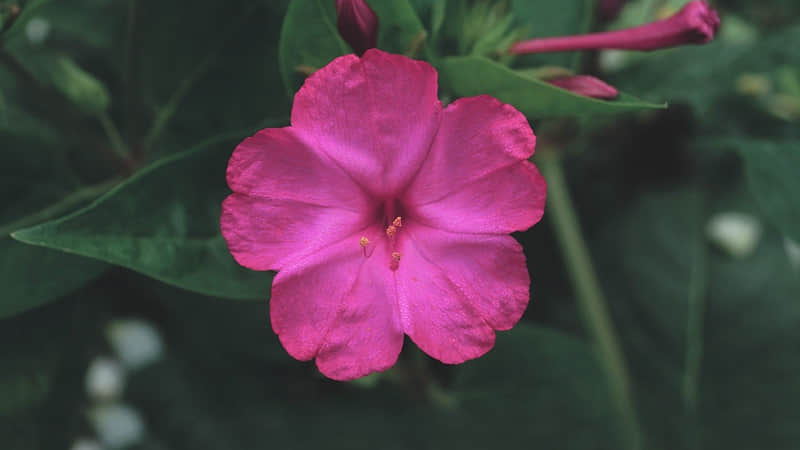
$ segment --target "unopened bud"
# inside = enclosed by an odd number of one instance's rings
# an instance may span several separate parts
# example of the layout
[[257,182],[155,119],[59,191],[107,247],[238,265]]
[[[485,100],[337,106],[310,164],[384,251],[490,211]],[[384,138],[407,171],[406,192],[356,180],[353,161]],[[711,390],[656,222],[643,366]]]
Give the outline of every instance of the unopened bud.
[[720,23],[718,14],[704,0],[692,0],[679,11],[670,17],[643,25],[631,28],[614,31],[559,37],[533,39],[516,43],[508,50],[513,54],[609,49],[614,49],[648,51],[688,44],[704,44],[711,41],[719,27]]
[[352,48],[356,54],[361,55],[367,50],[376,46],[377,40],[379,22],[377,16],[365,0],[337,0],[336,4],[337,12],[337,25],[339,33],[342,37]]
[[618,90],[612,86],[595,77],[587,75],[577,75],[544,80],[548,83],[561,88],[583,96],[601,99],[612,99],[618,97]]

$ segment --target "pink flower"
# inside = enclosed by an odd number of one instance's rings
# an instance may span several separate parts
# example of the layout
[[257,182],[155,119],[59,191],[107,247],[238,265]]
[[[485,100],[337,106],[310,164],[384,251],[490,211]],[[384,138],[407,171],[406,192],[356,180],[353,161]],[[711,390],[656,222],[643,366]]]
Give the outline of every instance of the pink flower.
[[349,44],[356,54],[360,55],[364,53],[367,49],[376,47],[379,23],[377,16],[365,0],[336,0],[337,18],[337,25],[339,33],[345,41]]
[[529,277],[522,248],[508,233],[532,227],[543,216],[546,185],[535,166],[526,160],[534,153],[535,137],[525,117],[514,108],[486,95],[457,100],[444,109],[437,97],[437,74],[430,64],[372,49],[359,58],[354,55],[341,56],[308,78],[294,98],[290,127],[263,130],[238,145],[228,165],[227,180],[234,193],[224,201],[220,227],[233,256],[241,264],[254,270],[279,270],[273,282],[270,309],[272,326],[286,350],[299,361],[315,359],[320,372],[333,379],[347,380],[388,369],[396,362],[406,333],[425,353],[445,363],[456,364],[482,355],[494,346],[495,330],[509,330],[520,318],[529,300]]
[[647,51],[688,44],[705,44],[712,40],[720,24],[719,16],[704,0],[693,0],[686,4],[679,12],[668,18],[632,28],[615,31],[569,36],[533,39],[516,43],[508,50],[513,54],[520,54],[601,49],[621,49]]
[[612,99],[618,97],[618,90],[612,86],[595,77],[587,75],[574,75],[544,80],[548,83],[575,93],[581,95],[601,99]]

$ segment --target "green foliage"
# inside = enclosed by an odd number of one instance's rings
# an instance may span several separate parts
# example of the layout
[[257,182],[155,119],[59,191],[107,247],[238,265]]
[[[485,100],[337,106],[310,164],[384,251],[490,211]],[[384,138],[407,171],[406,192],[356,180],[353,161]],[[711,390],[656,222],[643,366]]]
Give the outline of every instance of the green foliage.
[[[228,251],[219,230],[220,205],[227,192],[224,180],[226,162],[237,140],[243,138],[244,132],[205,141],[193,149],[158,162],[143,170],[87,207],[62,218],[15,232],[13,238],[27,243],[91,257],[135,270],[167,283],[205,294],[238,299],[262,299],[267,296],[270,277],[238,266]],[[199,186],[191,181],[198,179],[204,181]]]
[[81,425],[80,404],[84,399],[83,388],[84,374],[93,348],[98,339],[99,331],[95,324],[103,309],[96,292],[82,291],[76,295],[58,303],[26,313],[12,319],[0,319],[0,440],[4,448],[26,449],[47,448],[63,448],[73,437],[74,429]]
[[[352,49],[338,35],[335,2],[320,0],[292,0],[290,4],[281,30],[279,60],[282,78],[290,98],[299,89],[305,76],[325,65],[337,56],[352,53]],[[382,0],[371,5],[379,19],[380,25],[378,40],[378,47],[384,50],[399,53],[406,53],[413,49],[417,39],[422,46],[426,34],[419,19],[407,0]]]
[[[561,442],[559,449],[601,449],[615,446],[615,416],[604,388],[603,376],[588,348],[584,343],[554,331],[521,324],[513,330],[498,336],[498,348],[482,359],[461,366],[448,386],[435,388],[436,395],[404,391],[404,386],[382,382],[375,387],[362,389],[303,376],[300,367],[277,369],[273,366],[253,365],[232,383],[230,375],[231,366],[210,367],[206,364],[171,358],[133,380],[131,397],[153,424],[152,443],[141,448],[155,448],[159,445],[181,448],[207,449],[248,448],[258,445],[266,434],[273,445],[303,448],[321,446],[334,449],[488,448],[499,441],[514,448],[529,442]],[[409,360],[384,375],[385,380],[424,374],[424,367]],[[196,347],[195,336],[187,334],[181,345]],[[150,379],[160,379],[160,386],[150,383]]]
[[531,119],[563,116],[616,113],[646,109],[663,108],[664,105],[643,102],[629,96],[623,95],[616,101],[604,101],[578,95],[551,85],[545,82],[514,71],[500,64],[482,57],[449,57],[443,59],[438,68],[444,85],[460,96],[469,96],[488,94],[513,105]]
[[[82,386],[89,359],[111,351],[99,337],[109,318],[132,316],[148,319],[165,337],[166,356],[160,363],[131,374],[122,400],[138,409],[149,429],[138,449],[342,448],[433,449],[512,448],[625,449],[625,421],[592,334],[582,322],[554,232],[546,222],[516,236],[523,245],[531,272],[533,298],[525,318],[511,331],[498,333],[496,347],[482,358],[452,367],[427,359],[408,341],[396,367],[360,383],[337,383],[321,378],[312,363],[293,360],[280,345],[268,319],[271,274],[250,271],[235,264],[219,232],[220,203],[226,197],[225,166],[237,142],[258,128],[287,125],[292,96],[308,73],[352,49],[338,36],[334,0],[131,1],[84,0],[27,0],[14,24],[7,27],[7,2],[0,2],[0,374],[0,448],[69,448],[76,437],[93,433],[83,415],[91,406]],[[428,61],[439,70],[442,100],[488,93],[519,108],[530,120],[561,118],[535,124],[540,150],[561,151],[575,202],[631,377],[636,412],[648,449],[794,449],[798,447],[800,309],[797,258],[788,242],[800,242],[800,132],[800,51],[795,1],[718,1],[724,25],[714,43],[609,59],[567,53],[511,57],[503,51],[517,38],[581,33],[593,26],[592,1],[368,0],[380,18],[379,48]],[[734,260],[709,243],[705,227],[718,212],[749,213],[764,229],[753,254]],[[595,74],[648,101],[626,95],[609,102],[578,96],[528,76],[542,64]],[[683,1],[632,0],[616,27],[652,20],[662,7]]]
[[800,243],[800,199],[794,194],[800,191],[800,178],[797,173],[800,168],[800,141],[794,140],[780,140],[772,141],[739,139],[728,143],[736,148],[743,158],[750,187],[767,217],[785,234]]
[[[736,261],[710,247],[704,232],[706,222],[715,213],[732,210],[752,213],[757,208],[734,188],[722,194],[706,194],[694,188],[647,195],[635,202],[624,215],[609,221],[606,229],[598,238],[597,261],[611,294],[618,324],[623,334],[638,386],[639,402],[646,419],[649,434],[672,448],[749,448],[763,446],[789,449],[800,437],[798,431],[790,425],[800,419],[795,406],[800,399],[800,392],[790,374],[800,369],[800,357],[790,343],[800,340],[800,305],[795,301],[800,293],[800,285],[784,251],[781,237],[773,231],[766,233],[751,258]],[[753,423],[760,423],[758,434],[751,428]]]

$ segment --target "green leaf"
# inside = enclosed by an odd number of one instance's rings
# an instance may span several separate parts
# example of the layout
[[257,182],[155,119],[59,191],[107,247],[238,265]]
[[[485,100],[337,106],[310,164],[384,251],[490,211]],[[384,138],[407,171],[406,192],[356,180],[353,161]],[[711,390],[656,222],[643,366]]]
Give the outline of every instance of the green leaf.
[[734,141],[739,154],[745,159],[745,169],[750,187],[764,212],[770,220],[778,226],[780,230],[795,241],[800,243],[800,140],[787,140],[769,141],[741,139]]
[[[518,25],[526,28],[529,32],[526,38],[561,36],[584,33],[588,31],[594,12],[595,1],[587,0],[564,0],[557,2],[549,0],[511,0],[510,9]],[[567,52],[558,54],[542,54],[519,57],[518,62],[522,65],[529,66],[539,64],[559,65],[566,67],[571,67],[577,62],[581,52]]]
[[[520,324],[514,330],[500,334],[495,348],[486,356],[458,367],[453,382],[427,398],[409,386],[382,382],[369,389],[323,380],[311,373],[254,364],[224,363],[213,369],[193,361],[180,360],[177,354],[132,380],[128,398],[149,419],[156,440],[170,443],[176,448],[209,449],[232,448],[260,448],[267,444],[279,447],[344,449],[495,448],[499,438],[507,448],[523,448],[534,443],[542,448],[577,449],[581,450],[619,448],[615,423],[616,418],[605,389],[604,378],[589,348],[582,342],[553,331]],[[390,370],[380,380],[390,379],[396,371],[412,370],[407,365]],[[250,321],[264,321],[263,317],[251,317]],[[196,333],[208,334],[204,328]]]
[[[371,5],[379,19],[379,25],[378,48],[388,52],[407,54],[417,39],[427,39],[427,33],[415,11],[408,0],[381,0],[371,2]],[[420,40],[418,46],[424,44],[426,40]]]
[[23,242],[86,256],[128,268],[173,285],[201,293],[234,299],[263,299],[268,296],[270,275],[250,271],[235,264],[219,231],[220,204],[226,195],[225,170],[229,156],[242,132],[209,140],[191,150],[160,161],[141,171],[90,205],[65,217],[14,233],[12,237]]
[[0,440],[4,448],[32,449],[37,448],[67,448],[82,424],[81,415],[76,413],[85,397],[84,376],[89,359],[98,347],[100,329],[98,322],[104,304],[108,304],[106,296],[86,290],[60,302],[19,316],[0,320],[0,386]]
[[25,245],[5,236],[0,239],[0,281],[3,285],[0,289],[0,318],[11,316],[45,304],[79,288],[102,273],[106,269],[106,265],[98,261],[78,257],[53,250]]
[[442,84],[460,96],[470,96],[489,94],[504,102],[512,104],[530,119],[562,116],[618,113],[646,109],[664,108],[664,105],[643,102],[624,94],[614,101],[604,101],[578,95],[514,71],[502,65],[485,58],[469,56],[444,58],[438,68],[442,80]]
[[783,239],[772,231],[765,235],[751,258],[737,261],[710,248],[703,231],[710,215],[724,211],[753,212],[755,206],[733,185],[714,195],[690,189],[645,195],[625,213],[612,220],[595,241],[601,244],[595,254],[612,306],[637,386],[637,398],[651,442],[655,447],[724,449],[733,448],[793,448],[800,434],[791,424],[800,420],[796,406],[800,399],[800,391],[790,374],[800,370],[800,358],[795,347],[800,338],[800,286],[783,250]]
[[281,30],[279,49],[279,65],[284,85],[290,98],[291,98],[300,86],[305,77],[303,70],[315,70],[321,68],[338,56],[353,52],[338,34],[336,15],[335,2],[319,0],[291,0]]
[[32,225],[73,210],[91,200],[108,188],[83,190],[75,179],[68,166],[62,146],[51,142],[52,135],[44,128],[39,139],[32,134],[38,129],[34,127],[22,136],[0,130],[0,139],[4,146],[0,159],[0,190],[3,200],[0,204],[0,288],[0,318],[20,313],[54,300],[78,288],[99,275],[107,265],[97,261],[66,254],[52,250],[28,246],[13,240],[8,234],[19,228]]
[[[114,67],[126,89],[117,97],[132,96],[134,120],[130,134],[141,136],[148,163],[184,149],[203,139],[213,137],[222,130],[237,129],[264,122],[267,118],[286,118],[289,105],[280,81],[280,71],[276,62],[281,19],[287,2],[283,0],[260,1],[246,0],[231,0],[223,2],[208,2],[136,0],[132,56],[127,69],[118,62]],[[115,54],[121,57],[125,52],[126,36],[119,36],[115,39],[120,42]],[[124,1],[122,13],[127,14]],[[104,20],[102,14],[94,20]]]

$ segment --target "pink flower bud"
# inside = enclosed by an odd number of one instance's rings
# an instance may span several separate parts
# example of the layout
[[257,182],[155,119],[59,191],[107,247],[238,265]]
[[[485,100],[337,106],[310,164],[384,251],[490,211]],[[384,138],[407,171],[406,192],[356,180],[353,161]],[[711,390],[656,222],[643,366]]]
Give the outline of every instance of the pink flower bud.
[[376,47],[379,22],[377,16],[365,0],[337,0],[336,5],[338,18],[337,19],[338,30],[343,39],[347,42],[358,55],[362,55],[367,49]]
[[577,75],[575,76],[569,76],[545,80],[546,82],[558,87],[568,90],[577,94],[589,97],[601,99],[612,99],[618,97],[618,90],[612,86],[595,77],[587,75]]
[[687,44],[705,44],[712,40],[719,26],[720,22],[718,14],[703,0],[692,0],[675,14],[665,19],[639,26],[622,30],[571,36],[534,39],[519,42],[511,46],[510,53],[517,54],[604,49],[617,49],[647,51]]

